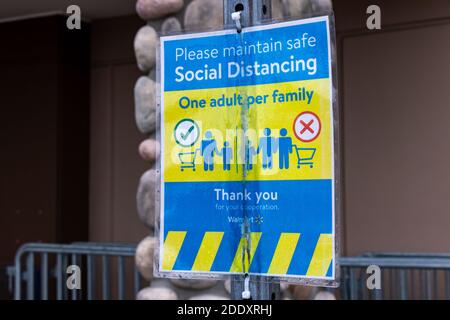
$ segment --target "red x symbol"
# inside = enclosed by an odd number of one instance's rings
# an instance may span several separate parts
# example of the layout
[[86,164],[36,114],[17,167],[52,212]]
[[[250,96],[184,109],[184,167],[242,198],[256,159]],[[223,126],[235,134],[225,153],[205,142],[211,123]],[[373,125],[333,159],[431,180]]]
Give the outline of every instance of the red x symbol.
[[302,130],[301,129],[300,134],[302,134],[307,130],[311,132],[313,135],[314,131],[311,127],[311,126],[314,122],[314,119],[313,119],[311,120],[307,123],[306,123],[302,120],[300,120],[300,123],[304,126]]
[[321,131],[321,124],[320,119],[317,115],[312,112],[308,111],[304,111],[297,116],[294,121],[293,126],[293,130],[296,137],[301,141],[306,143],[311,142],[316,139],[319,135]]

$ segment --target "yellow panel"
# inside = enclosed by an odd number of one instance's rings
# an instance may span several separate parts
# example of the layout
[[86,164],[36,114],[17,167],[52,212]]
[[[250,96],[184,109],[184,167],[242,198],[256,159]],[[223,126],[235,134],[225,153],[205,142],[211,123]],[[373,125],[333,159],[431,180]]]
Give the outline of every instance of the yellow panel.
[[[260,105],[250,106],[248,123],[250,130],[245,134],[255,148],[258,144],[258,140],[265,128],[271,128],[273,137],[278,137],[280,129],[286,128],[294,144],[299,148],[315,148],[316,152],[313,159],[314,164],[312,168],[306,166],[300,171],[297,167],[298,157],[295,148],[290,156],[290,165],[288,169],[281,170],[278,165],[279,157],[273,157],[273,169],[263,170],[260,166],[262,153],[254,157],[255,165],[246,178],[248,181],[263,180],[298,180],[331,179],[333,167],[332,142],[332,118],[330,102],[330,79],[318,79],[314,80],[292,82],[241,87],[216,88],[185,91],[172,91],[164,93],[164,127],[162,132],[164,139],[164,182],[194,181],[240,181],[242,177],[242,160],[237,160],[235,151],[231,164],[233,169],[225,172],[222,168],[222,157],[215,155],[215,167],[213,171],[203,171],[203,159],[199,151],[205,132],[209,130],[213,135],[218,147],[222,147],[225,141],[229,142],[234,151],[239,150],[243,132],[239,130],[241,126],[241,107],[209,107],[210,100],[222,97],[232,97],[237,94],[252,96],[268,96],[267,102]],[[320,119],[322,126],[320,134],[317,139],[308,143],[303,142],[296,138],[292,128],[295,118],[304,111],[314,112]],[[173,133],[177,123],[183,119],[191,119],[197,123],[201,133],[194,145],[190,147],[183,147],[177,144]],[[272,93],[277,90],[284,94],[298,91],[300,87],[314,92],[314,97],[311,103],[292,101],[281,103],[272,103]],[[207,107],[183,109],[179,107],[179,99],[186,96],[197,101],[203,99],[207,102]],[[196,170],[190,169],[181,170],[181,162],[180,156],[186,161],[192,161],[192,165],[196,165]],[[300,158],[313,156],[311,151],[302,150]]]
[[169,231],[165,240],[164,244],[162,270],[172,270],[186,235],[186,231]]
[[249,269],[252,262],[253,258],[261,237],[262,232],[252,232],[250,235],[250,240],[251,244],[250,249],[250,265],[248,261],[247,252],[245,252],[244,263],[245,267],[243,269],[242,260],[242,251],[244,246],[246,242],[246,238],[241,238],[239,245],[237,250],[231,267],[229,272],[236,272],[234,273],[243,272],[247,272]]
[[280,237],[274,254],[268,271],[269,274],[275,274],[279,275],[286,274],[290,265],[293,255],[300,237],[300,233],[282,233]]
[[206,232],[204,236],[192,268],[193,271],[210,271],[211,267],[213,263],[220,245],[224,232]]
[[328,270],[332,259],[333,253],[333,238],[331,234],[321,234],[318,241],[312,258],[307,272],[307,276],[311,276],[322,277],[326,276]]

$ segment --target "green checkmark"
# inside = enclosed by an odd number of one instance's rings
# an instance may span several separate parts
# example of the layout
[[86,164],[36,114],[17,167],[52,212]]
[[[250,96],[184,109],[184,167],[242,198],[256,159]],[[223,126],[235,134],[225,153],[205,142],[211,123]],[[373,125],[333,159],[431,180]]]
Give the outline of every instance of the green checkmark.
[[186,118],[181,120],[175,125],[174,132],[174,136],[176,143],[183,147],[189,147],[194,145],[197,141],[199,137],[199,127],[195,121],[191,119]]
[[196,126],[192,125],[185,134],[181,133],[180,134],[181,138],[184,140],[186,140],[190,134],[195,128],[195,127]]

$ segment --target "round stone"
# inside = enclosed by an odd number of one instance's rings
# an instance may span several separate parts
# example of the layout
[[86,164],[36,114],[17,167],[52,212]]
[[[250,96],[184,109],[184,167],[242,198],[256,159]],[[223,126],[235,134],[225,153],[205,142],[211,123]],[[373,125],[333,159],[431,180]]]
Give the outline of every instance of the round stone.
[[142,133],[147,134],[151,133],[155,130],[156,126],[156,101],[155,97],[156,91],[156,86],[155,82],[148,77],[142,75],[137,81],[134,89],[135,103],[135,120],[138,128]]
[[150,71],[155,65],[156,59],[156,48],[158,41],[158,36],[155,30],[151,27],[147,25],[139,29],[135,37],[134,42],[134,46],[135,54],[138,66],[141,71],[146,72]]
[[145,139],[139,146],[139,153],[143,160],[150,162],[153,162],[159,157],[160,153],[160,146],[159,142],[153,139]]
[[224,281],[224,287],[227,293],[230,294],[231,294],[231,281],[232,280],[228,279]]
[[148,281],[152,281],[153,277],[153,271],[154,253],[155,247],[157,243],[157,239],[153,237],[146,237],[139,243],[136,249],[135,258],[135,263],[138,270],[141,275]]
[[161,32],[164,34],[168,34],[180,32],[182,31],[182,27],[180,21],[175,17],[170,17],[163,21],[161,28]]
[[202,290],[210,288],[216,285],[218,281],[212,280],[200,280],[180,279],[171,279],[172,284],[180,288],[185,289]]
[[331,0],[282,0],[284,11],[282,12],[286,13],[287,17],[294,18],[298,18],[309,15],[316,14],[327,14],[332,12],[332,4]]
[[284,16],[282,0],[272,0],[272,19],[276,20],[280,20],[283,19]]
[[176,300],[179,298],[178,297],[177,293],[173,290],[169,288],[163,287],[149,287],[143,289],[139,291],[136,297],[136,300]]
[[314,296],[317,291],[318,290],[314,287],[308,286],[295,285],[291,285],[289,288],[291,292],[294,299],[297,300],[311,300]]
[[136,198],[137,204],[137,209],[138,215],[140,219],[146,226],[152,230],[154,230],[155,223],[157,223],[155,220],[155,204],[156,196],[155,192],[156,184],[156,170],[150,169],[143,174],[140,179]]
[[310,0],[311,2],[311,9],[312,13],[323,14],[328,14],[332,13],[333,9],[332,2],[331,0]]
[[281,281],[280,284],[280,289],[281,293],[286,293],[284,292],[288,291],[289,287],[289,283]]
[[190,298],[188,299],[191,300],[230,300],[229,298],[224,296],[213,294],[203,294],[201,295],[197,295]]
[[320,291],[315,295],[314,300],[336,300],[336,298],[334,294],[330,292],[326,291]]
[[223,1],[213,0],[215,1],[207,0],[193,0],[187,7],[185,12],[184,21],[184,25],[186,29],[191,30],[199,30],[216,29],[223,26]]
[[184,5],[184,0],[138,0],[136,4],[136,11],[140,18],[146,21],[163,17],[170,14],[175,13],[182,9]]
[[282,3],[284,8],[283,12],[285,12],[287,17],[296,18],[294,17],[298,18],[310,13],[311,11],[311,7],[310,0],[282,0]]

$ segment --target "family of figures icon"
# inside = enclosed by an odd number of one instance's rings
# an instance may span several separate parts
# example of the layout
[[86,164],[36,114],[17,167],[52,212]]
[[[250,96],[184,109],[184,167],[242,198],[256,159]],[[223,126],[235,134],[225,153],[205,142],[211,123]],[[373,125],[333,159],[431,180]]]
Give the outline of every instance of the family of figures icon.
[[[245,166],[247,171],[251,171],[253,169],[257,155],[261,154],[262,160],[262,170],[273,169],[273,160],[278,152],[278,161],[280,169],[289,169],[289,157],[293,150],[292,138],[287,135],[288,131],[284,128],[280,130],[280,136],[276,137],[272,136],[271,129],[265,127],[263,134],[259,139],[257,146],[253,146],[251,141],[247,138],[246,141],[244,150]],[[228,141],[224,142],[223,147],[219,147],[211,132],[212,131],[206,131],[201,143],[200,151],[203,158],[203,165],[204,171],[214,171],[214,159],[216,155],[222,157],[223,169],[225,171],[231,170],[231,163],[234,155],[233,150]]]
[[233,151],[229,144],[229,142],[225,141],[223,147],[219,150],[217,145],[217,141],[213,137],[211,131],[206,131],[204,139],[201,142],[201,154],[203,158],[204,171],[214,171],[214,158],[215,154],[222,156],[223,160],[223,169],[226,171],[231,170],[231,162],[233,155]]

